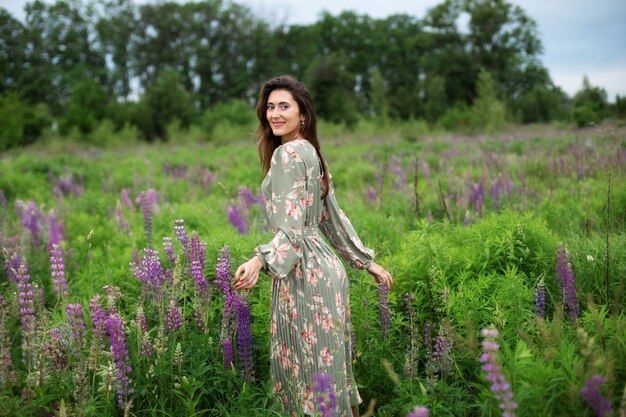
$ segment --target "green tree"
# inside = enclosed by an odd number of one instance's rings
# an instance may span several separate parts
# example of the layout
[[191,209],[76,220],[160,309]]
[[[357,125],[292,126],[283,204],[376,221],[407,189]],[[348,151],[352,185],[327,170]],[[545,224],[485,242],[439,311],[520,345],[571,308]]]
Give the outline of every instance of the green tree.
[[[51,5],[37,0],[25,6],[28,31],[29,53],[26,66],[28,72],[25,76],[24,83],[33,82],[33,87],[28,88],[23,96],[34,102],[44,102],[49,104],[55,114],[60,114],[69,96],[72,85],[80,80],[92,79],[104,84],[106,69],[104,57],[95,47],[92,35],[95,31],[91,19],[91,10],[78,0],[59,0]],[[44,88],[44,92],[36,90],[34,88]]]
[[372,74],[370,84],[370,102],[371,114],[385,121],[389,116],[389,88],[387,83],[379,69],[375,69]]
[[72,128],[77,128],[81,133],[85,134],[91,132],[102,119],[106,116],[108,100],[108,95],[104,87],[94,80],[87,79],[78,82],[72,86],[71,92],[64,112],[60,122],[60,128],[61,132],[66,134],[70,132]]
[[26,145],[33,142],[41,134],[42,130],[50,125],[50,119],[46,108],[42,105],[30,106],[14,92],[10,92],[5,95],[0,95],[0,127],[0,150],[5,150],[16,147]]
[[447,107],[447,101],[445,85],[445,80],[442,76],[436,75],[427,79],[426,84],[425,104],[424,109],[426,120],[432,123],[436,122],[444,113]]
[[341,57],[335,54],[331,54],[312,63],[307,75],[307,81],[308,87],[316,103],[316,109],[318,116],[328,121],[338,123],[345,123],[348,127],[352,127],[356,122],[358,117],[356,99],[354,92],[354,79],[353,75],[349,73],[345,67],[345,57]]
[[596,124],[602,121],[607,115],[608,100],[606,91],[602,88],[591,85],[586,74],[583,79],[583,84],[582,89],[577,92],[573,98],[572,102],[573,106],[573,116],[575,121],[580,128],[590,124]]
[[506,107],[504,103],[498,99],[494,81],[490,73],[485,70],[481,70],[477,82],[477,90],[478,96],[473,105],[473,111],[476,117],[479,127],[487,132],[491,133],[501,129],[504,125],[506,121]]
[[173,71],[167,70],[160,73],[154,84],[149,86],[135,110],[135,123],[144,134],[147,139],[156,139],[154,138],[166,139],[166,128],[171,122],[178,121],[181,127],[188,127],[196,113],[191,95],[184,87],[178,74]]

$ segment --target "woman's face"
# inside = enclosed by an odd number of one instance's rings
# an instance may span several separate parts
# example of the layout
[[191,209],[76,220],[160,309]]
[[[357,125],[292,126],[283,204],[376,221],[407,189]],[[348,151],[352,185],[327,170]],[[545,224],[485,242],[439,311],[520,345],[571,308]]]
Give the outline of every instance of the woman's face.
[[300,112],[299,106],[289,91],[280,89],[276,89],[271,92],[268,98],[266,110],[266,116],[274,135],[282,138],[283,143],[287,142],[294,139],[299,138],[301,125],[304,119]]

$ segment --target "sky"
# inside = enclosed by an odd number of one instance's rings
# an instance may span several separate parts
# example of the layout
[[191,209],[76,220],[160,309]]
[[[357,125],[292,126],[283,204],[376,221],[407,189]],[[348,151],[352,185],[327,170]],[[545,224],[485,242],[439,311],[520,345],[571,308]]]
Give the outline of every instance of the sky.
[[[554,83],[571,96],[582,87],[583,76],[587,75],[592,85],[602,87],[607,91],[609,100],[614,101],[616,95],[626,96],[626,0],[508,0],[513,4],[518,5],[537,22],[539,35],[543,45],[543,52],[540,58],[549,71]],[[383,18],[392,14],[405,13],[422,18],[428,9],[438,4],[441,0],[318,0],[314,1],[292,0],[236,0],[237,3],[246,5],[259,17],[271,22],[289,24],[309,24],[316,21],[323,10],[335,15],[347,9],[376,18]],[[21,21],[24,17],[23,7],[27,0],[0,0],[0,5]],[[159,0],[134,0],[138,3],[155,2]]]

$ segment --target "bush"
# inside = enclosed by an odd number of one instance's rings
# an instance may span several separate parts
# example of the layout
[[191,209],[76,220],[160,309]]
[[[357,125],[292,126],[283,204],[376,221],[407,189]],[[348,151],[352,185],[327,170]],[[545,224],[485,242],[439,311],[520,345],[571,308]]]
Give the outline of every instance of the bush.
[[449,108],[439,120],[437,124],[446,130],[453,131],[472,132],[475,130],[479,123],[477,118],[475,112],[464,103],[460,102],[451,108]]

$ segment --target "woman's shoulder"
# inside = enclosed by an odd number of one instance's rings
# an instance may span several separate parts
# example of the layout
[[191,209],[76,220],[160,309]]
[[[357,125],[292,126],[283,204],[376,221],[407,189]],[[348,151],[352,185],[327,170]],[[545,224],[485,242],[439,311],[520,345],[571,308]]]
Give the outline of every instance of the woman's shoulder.
[[312,156],[316,158],[316,153],[315,149],[311,143],[304,139],[298,139],[279,145],[274,152],[274,156],[284,161],[287,159],[291,159],[298,162],[308,161]]

